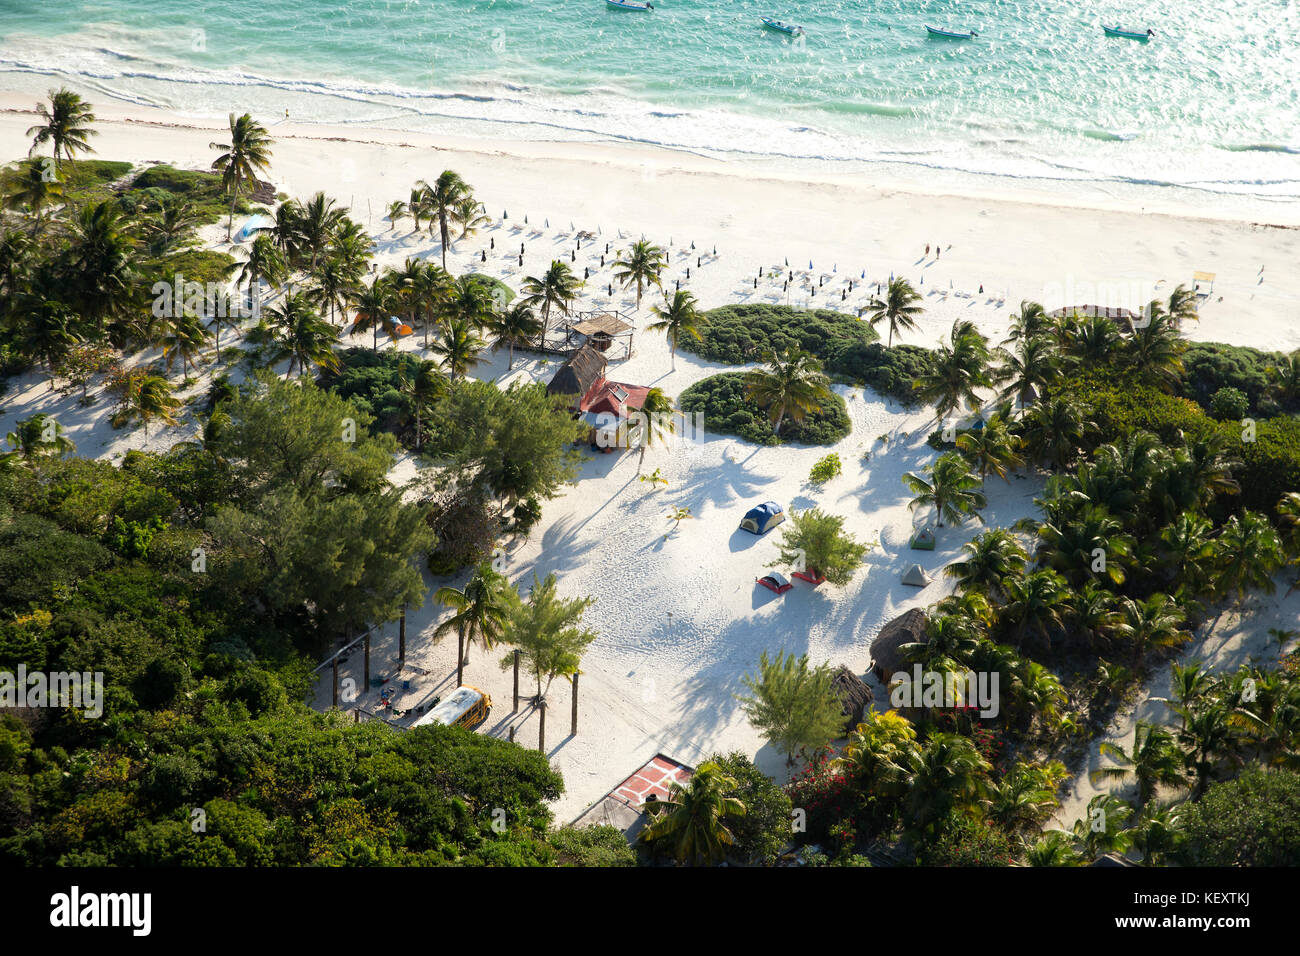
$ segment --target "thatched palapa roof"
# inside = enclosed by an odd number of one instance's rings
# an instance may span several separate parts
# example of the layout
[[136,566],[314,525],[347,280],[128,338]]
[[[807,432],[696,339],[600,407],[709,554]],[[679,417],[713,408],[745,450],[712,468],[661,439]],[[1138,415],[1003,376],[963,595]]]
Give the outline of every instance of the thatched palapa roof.
[[604,376],[607,364],[604,356],[595,349],[585,345],[570,356],[553,377],[547,387],[548,395],[572,395],[574,408],[597,381]]
[[927,641],[925,611],[920,608],[914,608],[886,623],[871,645],[872,670],[882,682],[888,683],[893,674],[905,669],[907,664],[898,650],[902,645],[912,643],[923,643]]
[[874,700],[874,696],[869,686],[860,678],[846,667],[840,666],[832,676],[832,686],[841,699],[846,720],[845,725],[845,733],[849,732],[861,722],[864,713]]

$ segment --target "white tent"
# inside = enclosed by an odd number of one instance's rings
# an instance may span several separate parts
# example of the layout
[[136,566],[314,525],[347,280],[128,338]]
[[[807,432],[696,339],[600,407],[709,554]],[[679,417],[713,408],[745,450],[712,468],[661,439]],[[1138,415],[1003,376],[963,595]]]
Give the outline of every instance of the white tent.
[[902,584],[923,588],[932,581],[919,564],[913,564],[902,575]]

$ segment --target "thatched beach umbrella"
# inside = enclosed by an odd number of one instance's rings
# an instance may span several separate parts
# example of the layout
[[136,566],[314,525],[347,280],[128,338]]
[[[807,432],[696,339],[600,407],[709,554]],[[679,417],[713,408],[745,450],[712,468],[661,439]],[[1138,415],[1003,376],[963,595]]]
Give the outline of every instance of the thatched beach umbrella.
[[860,678],[846,667],[840,666],[832,676],[832,687],[841,699],[845,716],[845,734],[849,732],[861,722],[864,713],[874,700],[874,696],[869,686]]
[[898,649],[906,644],[927,642],[925,610],[914,608],[886,623],[870,646],[871,669],[881,681],[887,684],[894,673],[906,669],[907,663]]

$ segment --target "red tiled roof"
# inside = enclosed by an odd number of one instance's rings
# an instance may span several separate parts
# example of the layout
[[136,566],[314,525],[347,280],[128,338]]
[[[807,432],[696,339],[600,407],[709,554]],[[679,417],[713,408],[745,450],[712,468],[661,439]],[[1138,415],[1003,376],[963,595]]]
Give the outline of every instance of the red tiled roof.
[[639,809],[651,793],[661,800],[668,798],[670,786],[674,783],[685,784],[693,774],[693,770],[662,755],[658,755],[612,791],[610,796],[635,809]]
[[[579,404],[579,411],[585,413],[596,413],[607,412],[625,418],[628,412],[640,409],[645,403],[649,388],[611,381],[601,377],[594,382]],[[621,390],[627,394],[621,401],[615,391]]]

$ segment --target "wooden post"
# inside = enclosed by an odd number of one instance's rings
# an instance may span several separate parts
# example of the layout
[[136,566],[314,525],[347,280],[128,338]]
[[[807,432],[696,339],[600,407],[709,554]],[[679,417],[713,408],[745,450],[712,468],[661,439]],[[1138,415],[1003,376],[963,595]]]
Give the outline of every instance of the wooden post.
[[571,725],[571,736],[576,736],[578,732],[578,704],[579,672],[575,672],[572,679],[572,702]]
[[404,666],[406,650],[406,608],[404,604],[402,609],[399,624],[399,661],[400,665]]
[[508,737],[509,741],[513,743],[515,739],[515,728],[513,725],[509,727]]
[[337,654],[333,659],[332,668],[332,706],[337,708],[339,703],[339,687],[338,664]]
[[364,674],[363,693],[367,692],[370,685],[370,661],[371,639],[371,632],[368,630],[365,635],[364,640]]
[[539,703],[539,751],[545,753],[545,731],[546,703],[544,699]]
[[521,654],[519,649],[514,649],[513,676],[513,706],[512,713],[517,712],[519,708],[519,673]]

